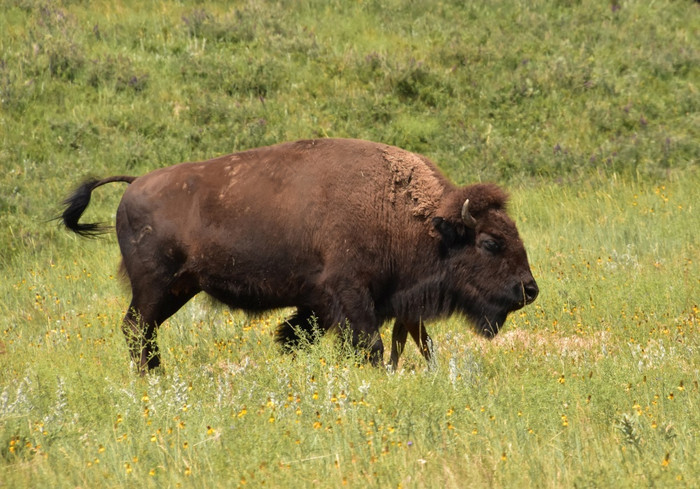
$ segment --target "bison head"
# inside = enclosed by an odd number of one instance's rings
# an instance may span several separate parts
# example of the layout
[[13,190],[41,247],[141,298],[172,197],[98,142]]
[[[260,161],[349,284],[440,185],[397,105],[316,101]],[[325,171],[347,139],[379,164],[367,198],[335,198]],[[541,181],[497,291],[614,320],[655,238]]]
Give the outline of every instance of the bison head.
[[445,198],[433,223],[440,237],[440,255],[445,267],[446,296],[450,297],[450,309],[460,311],[473,321],[477,332],[488,338],[494,337],[502,326],[508,314],[533,302],[540,291],[532,275],[525,249],[514,222],[507,214],[505,208],[507,196],[498,186],[489,184],[477,184],[454,191]]

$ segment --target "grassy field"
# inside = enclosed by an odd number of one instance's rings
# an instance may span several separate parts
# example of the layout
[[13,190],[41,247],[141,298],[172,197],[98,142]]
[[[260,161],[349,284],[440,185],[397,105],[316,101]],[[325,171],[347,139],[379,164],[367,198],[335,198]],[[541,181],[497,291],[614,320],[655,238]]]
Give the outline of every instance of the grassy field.
[[[700,234],[700,116],[700,15],[692,1],[421,2],[375,1],[107,2],[0,0],[0,270],[0,487],[546,487],[696,487],[700,480]],[[490,342],[476,337],[460,317],[428,325],[437,345],[437,368],[428,370],[414,345],[409,345],[396,373],[360,365],[330,337],[292,357],[279,352],[271,334],[286,310],[251,318],[198,297],[160,328],[164,371],[141,379],[131,370],[120,324],[130,296],[117,274],[119,252],[114,235],[91,241],[73,237],[51,221],[67,193],[86,175],[139,174],[158,167],[287,140],[323,136],[363,138],[395,144],[430,156],[455,182],[496,181],[512,191],[511,210],[527,246],[541,293],[536,303],[511,316],[500,336]],[[84,220],[111,221],[122,190],[117,185],[99,189]]]

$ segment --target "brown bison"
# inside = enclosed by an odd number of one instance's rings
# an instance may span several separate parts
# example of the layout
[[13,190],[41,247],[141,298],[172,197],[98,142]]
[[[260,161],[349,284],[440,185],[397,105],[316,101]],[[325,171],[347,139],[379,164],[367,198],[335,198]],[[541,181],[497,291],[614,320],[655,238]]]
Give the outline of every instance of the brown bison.
[[237,153],[203,162],[185,163],[153,171],[141,177],[119,176],[85,182],[66,200],[62,220],[67,228],[87,237],[104,231],[102,225],[78,223],[96,187],[116,181],[129,183],[116,212],[116,231],[125,269],[134,295],[122,325],[131,354],[141,374],[161,363],[155,339],[157,327],[201,290],[232,308],[255,311],[295,306],[296,312],[278,327],[276,339],[286,347],[293,347],[315,327],[323,331],[338,327],[347,332],[354,347],[366,349],[372,364],[381,364],[384,348],[378,331],[383,322],[394,317],[390,365],[396,366],[409,332],[428,362],[433,349],[423,321],[460,313],[471,319],[478,333],[490,338],[497,334],[509,313],[534,301],[539,292],[516,226],[505,212],[506,194],[498,186],[485,183],[456,188],[427,158],[392,146],[359,140],[321,139],[292,142]]

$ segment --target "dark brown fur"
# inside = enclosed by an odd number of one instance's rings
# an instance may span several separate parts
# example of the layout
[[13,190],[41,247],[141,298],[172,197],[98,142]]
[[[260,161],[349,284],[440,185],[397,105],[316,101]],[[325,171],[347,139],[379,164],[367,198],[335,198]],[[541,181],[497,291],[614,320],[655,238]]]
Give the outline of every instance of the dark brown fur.
[[[141,177],[116,177],[84,183],[65,203],[64,224],[78,233],[92,235],[101,229],[95,225],[77,223],[95,187],[113,181],[131,182],[117,209],[116,229],[123,262],[134,295],[124,321],[124,329],[133,359],[141,372],[160,364],[155,338],[156,328],[201,290],[232,307],[253,311],[295,306],[298,312],[278,327],[278,341],[290,348],[316,323],[322,332],[336,326],[348,327],[352,344],[367,347],[372,363],[382,363],[383,347],[378,331],[384,321],[395,317],[390,361],[395,368],[409,333],[428,361],[431,357],[430,340],[423,321],[458,313],[468,316],[481,334],[493,338],[509,313],[533,301],[538,293],[518,231],[505,210],[507,195],[498,187],[487,183],[456,188],[426,158],[391,146],[358,140],[322,139],[279,144],[196,163],[185,163],[153,171]],[[466,198],[475,226],[466,225],[460,214]]]

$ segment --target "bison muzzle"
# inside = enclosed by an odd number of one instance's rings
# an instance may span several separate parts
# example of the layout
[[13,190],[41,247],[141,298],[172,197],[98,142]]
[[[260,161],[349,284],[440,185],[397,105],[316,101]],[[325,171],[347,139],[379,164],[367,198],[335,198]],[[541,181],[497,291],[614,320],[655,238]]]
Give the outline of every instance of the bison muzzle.
[[279,144],[224,156],[204,162],[189,162],[156,170],[140,177],[119,176],[85,182],[66,200],[62,220],[68,229],[88,237],[106,230],[101,225],[78,223],[94,189],[109,182],[129,183],[116,212],[116,230],[125,272],[131,285],[132,299],[122,324],[132,358],[141,374],[161,363],[155,339],[157,328],[201,290],[232,308],[255,311],[292,307],[297,311],[278,327],[277,340],[287,348],[294,348],[313,328],[345,330],[354,347],[367,352],[372,364],[382,364],[384,348],[378,331],[383,322],[394,318],[390,363],[395,369],[409,333],[428,362],[433,350],[423,321],[459,313],[470,319],[476,331],[489,339],[497,334],[508,314],[534,301],[539,292],[515,224],[505,212],[507,195],[493,183],[456,187],[425,157],[391,146],[358,140],[320,139]]

